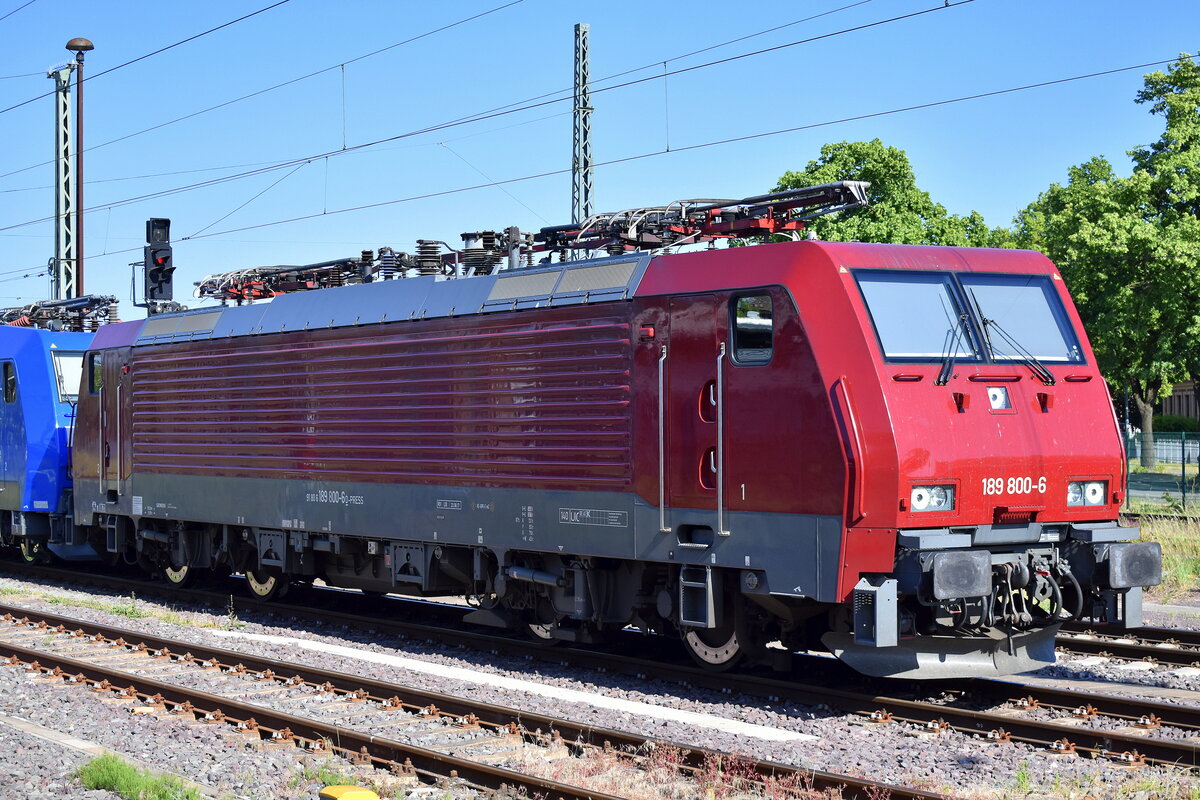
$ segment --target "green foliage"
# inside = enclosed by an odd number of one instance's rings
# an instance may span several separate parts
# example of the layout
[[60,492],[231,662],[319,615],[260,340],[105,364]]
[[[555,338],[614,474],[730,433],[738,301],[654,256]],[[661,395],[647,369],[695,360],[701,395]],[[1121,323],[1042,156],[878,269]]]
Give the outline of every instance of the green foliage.
[[[1200,193],[1200,71],[1190,59],[1182,56],[1168,71],[1149,74],[1136,102],[1151,104],[1151,112],[1166,117],[1166,131],[1156,143],[1130,151],[1136,169],[1128,178],[1119,177],[1106,159],[1095,157],[1069,170],[1067,184],[1054,184],[1016,218],[1020,245],[1045,251],[1059,265],[1091,338],[1101,371],[1114,387],[1128,387],[1144,419],[1151,419],[1150,412],[1164,387],[1195,370],[1200,373],[1200,356],[1194,343],[1200,333],[1200,220],[1196,215]],[[1154,423],[1143,425],[1143,434],[1149,441]],[[1144,450],[1144,464],[1152,466],[1152,450]]]
[[187,787],[177,778],[170,776],[156,776],[147,771],[138,769],[114,754],[105,754],[89,762],[79,769],[76,776],[86,789],[101,789],[113,792],[128,800],[201,800],[201,795],[195,788]]
[[1024,794],[1029,792],[1032,786],[1032,778],[1028,761],[1022,760],[1014,776],[1014,787],[1019,793]]
[[1157,415],[1154,417],[1153,428],[1158,433],[1181,432],[1195,432],[1200,431],[1200,420],[1190,417],[1178,415]]
[[1014,247],[1009,231],[1002,228],[988,228],[980,214],[973,211],[966,217],[951,214],[917,186],[914,171],[905,152],[875,139],[869,142],[843,142],[824,145],[818,159],[809,163],[803,171],[787,171],[779,180],[776,191],[848,180],[870,181],[867,207],[817,218],[808,225],[818,238],[829,241],[851,241],[989,247]]

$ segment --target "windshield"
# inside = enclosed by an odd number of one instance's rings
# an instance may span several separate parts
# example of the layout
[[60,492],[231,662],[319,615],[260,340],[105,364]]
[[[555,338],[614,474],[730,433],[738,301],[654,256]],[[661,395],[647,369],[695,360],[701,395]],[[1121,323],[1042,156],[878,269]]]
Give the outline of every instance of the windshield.
[[55,371],[59,402],[77,402],[82,371],[83,353],[79,352],[63,352],[53,351],[52,355]]
[[987,274],[959,274],[959,280],[972,296],[988,325],[1000,328],[1004,335],[988,335],[993,359],[998,361],[1021,360],[1023,356],[1018,347],[1039,361],[1078,363],[1083,361],[1081,348],[1057,293],[1046,276]]
[[1079,341],[1049,276],[988,273],[961,273],[863,269],[854,272],[885,358],[890,361],[928,362],[981,361],[984,355],[993,362],[1027,361],[1030,356],[1037,362],[1082,363],[1084,359]]
[[966,326],[961,324],[961,313],[949,274],[884,271],[858,271],[856,276],[883,351],[886,358],[924,361],[952,357],[958,360],[972,360],[978,357]]

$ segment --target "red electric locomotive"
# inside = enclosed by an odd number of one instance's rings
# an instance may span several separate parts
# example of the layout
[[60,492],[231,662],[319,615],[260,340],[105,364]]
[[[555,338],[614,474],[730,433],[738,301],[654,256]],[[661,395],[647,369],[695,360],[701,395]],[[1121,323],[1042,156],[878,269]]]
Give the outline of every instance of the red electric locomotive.
[[[386,250],[341,262],[243,271],[205,281],[200,292],[237,301],[278,294],[271,303],[162,314],[101,329],[87,358],[75,434],[75,521],[96,528],[99,550],[143,564],[180,583],[206,567],[243,571],[253,592],[266,596],[311,578],[368,591],[468,596],[474,622],[522,627],[546,639],[585,641],[626,626],[680,634],[695,659],[716,669],[764,656],[773,640],[789,648],[825,648],[864,673],[922,678],[1011,673],[1053,661],[1053,634],[1066,616],[1139,624],[1141,588],[1160,581],[1161,551],[1116,521],[1126,470],[1111,403],[1075,310],[1053,263],[1033,252],[796,241],[669,254],[683,244],[753,234],[797,235],[805,218],[862,203],[864,185],[847,183],[735,202],[687,203],[592,218],[580,226],[464,235],[464,248],[449,255],[422,241],[415,256]],[[579,248],[606,251],[605,258],[551,260]]]

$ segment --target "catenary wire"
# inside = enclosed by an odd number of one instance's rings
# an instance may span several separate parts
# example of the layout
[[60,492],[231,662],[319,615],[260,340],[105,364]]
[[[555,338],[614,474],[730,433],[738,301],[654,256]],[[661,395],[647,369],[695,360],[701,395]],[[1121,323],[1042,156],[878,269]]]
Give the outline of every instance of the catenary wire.
[[[298,163],[347,154],[375,146],[463,125],[504,116],[561,102],[568,98],[533,103],[522,107],[440,124],[348,147],[323,152],[281,162],[274,165],[231,175],[137,196],[93,207],[91,211],[117,207],[197,189],[293,166]],[[974,2],[976,0],[946,0],[946,4],[825,34],[733,56],[705,63],[597,89],[595,93],[610,91],[681,73],[693,71],[841,35],[908,19]],[[3,227],[2,231],[52,220],[51,216]]]
[[[904,113],[1057,85],[1175,62],[1177,57],[1147,63],[975,94],[803,125],[678,147],[668,150],[658,150],[596,163],[596,167],[610,166],[665,155],[697,150],[852,122]],[[489,183],[441,191],[291,218],[205,234],[194,238],[206,238],[313,219],[323,216],[370,209],[527,181],[572,172],[569,167]],[[1198,59],[1199,55],[1190,58]]]
[[[87,76],[82,80],[86,82],[139,62],[243,21],[290,2],[292,0],[279,0],[275,3],[197,34],[191,36],[176,42],[99,72]],[[37,96],[0,110],[0,115],[37,101],[54,95],[56,91],[52,90]]]
[[[588,85],[590,90],[607,81],[714,50],[764,35],[869,3],[875,0],[860,0],[837,8],[711,45],[680,55],[659,60],[637,67],[630,68],[605,76],[591,80]],[[572,86],[505,104],[479,113],[485,114],[552,97],[574,91]],[[471,115],[454,121],[471,120],[475,115]]]
[[[162,172],[102,179],[89,180],[84,183],[89,186],[180,175],[279,165],[279,161],[265,161]],[[568,115],[570,110],[532,119],[445,139],[444,142],[455,142],[486,135],[497,132],[525,126]],[[50,185],[0,189],[0,194],[8,194],[35,191],[44,191],[54,188]],[[380,148],[380,151],[400,149],[429,148],[440,146],[443,142],[424,142],[396,148]],[[286,163],[294,163],[293,159]]]
[[226,219],[247,206],[255,200],[273,189],[285,180],[290,177],[305,166],[311,162],[305,162],[298,165],[293,169],[260,191],[237,207],[198,231],[190,236],[184,238],[193,238]]
[[0,22],[15,14],[19,11],[33,4],[37,0],[26,0],[28,1],[9,12],[0,17]]
[[[428,36],[503,10],[525,0],[514,1],[446,25],[411,38],[351,59],[221,103],[186,115],[85,148],[85,153],[166,127],[293,84],[371,57]],[[850,4],[715,44],[652,64],[628,69],[591,81],[589,86],[637,72],[662,63],[669,63],[787,28],[875,1],[859,0]],[[499,111],[572,91],[572,89],[561,89],[499,106],[451,122],[468,121],[479,115]],[[46,161],[5,173],[0,173],[0,179],[54,163]]]
[[[377,55],[492,14],[523,2],[526,0],[512,0],[510,2],[422,33],[393,44],[347,60],[238,97],[128,134],[84,148],[85,153],[127,140],[205,114],[338,69],[345,66]],[[1,174],[0,179],[55,163],[52,161],[46,161]]]

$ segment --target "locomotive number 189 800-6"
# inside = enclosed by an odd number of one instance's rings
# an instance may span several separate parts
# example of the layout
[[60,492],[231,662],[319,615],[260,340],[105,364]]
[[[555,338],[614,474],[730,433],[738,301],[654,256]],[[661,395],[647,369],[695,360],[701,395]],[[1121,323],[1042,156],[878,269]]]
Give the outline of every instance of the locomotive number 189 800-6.
[[1005,494],[1014,495],[1038,493],[1045,493],[1047,486],[1047,481],[1044,476],[1036,478],[1026,476],[1024,477],[1010,477],[1006,478],[1000,477],[982,478],[983,495],[996,495]]

